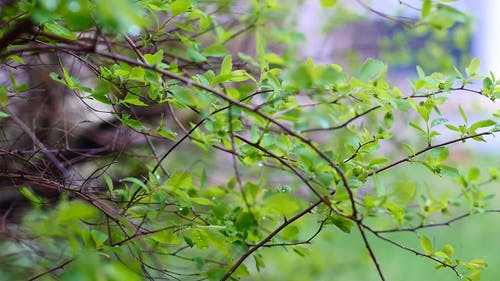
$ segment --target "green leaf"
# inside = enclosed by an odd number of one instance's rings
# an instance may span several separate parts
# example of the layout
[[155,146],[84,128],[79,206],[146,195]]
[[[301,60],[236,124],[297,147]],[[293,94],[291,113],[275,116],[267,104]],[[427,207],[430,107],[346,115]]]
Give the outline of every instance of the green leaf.
[[293,246],[292,249],[295,253],[302,257],[306,257],[309,253],[311,251],[307,248],[300,246]]
[[110,193],[112,193],[114,189],[113,181],[109,175],[104,175],[104,179],[107,187]]
[[417,64],[416,68],[419,80],[420,79],[422,79],[426,77],[426,75],[423,69],[418,65]]
[[103,246],[104,242],[108,239],[108,235],[96,229],[92,229],[90,233],[97,249]]
[[151,65],[156,65],[163,61],[163,50],[159,50],[154,54],[145,54],[144,57],[147,63]]
[[468,172],[467,179],[470,181],[474,181],[478,179],[480,174],[480,170],[476,167],[472,167]]
[[482,84],[483,90],[489,90],[491,91],[493,86],[493,82],[491,78],[487,77],[483,79],[483,83]]
[[389,196],[390,200],[396,203],[404,205],[411,203],[414,199],[416,195],[417,187],[415,184],[407,181],[396,181],[390,188],[390,192]]
[[420,243],[422,248],[425,252],[427,254],[432,254],[433,250],[433,246],[431,241],[427,236],[423,235],[420,238]]
[[384,116],[384,124],[386,127],[387,128],[392,128],[392,127],[394,123],[394,117],[392,112],[390,111],[388,111]]
[[215,204],[210,200],[206,198],[200,197],[192,197],[191,200],[193,202],[200,205],[214,206]]
[[22,65],[24,65],[27,63],[24,60],[24,59],[17,55],[11,55],[6,59],[10,59]]
[[220,74],[227,74],[231,73],[232,67],[232,57],[231,55],[227,55],[223,60],[221,65]]
[[359,80],[363,82],[367,82],[368,81],[379,77],[383,72],[385,68],[385,64],[381,61],[369,58],[362,65],[358,75]]
[[445,127],[453,131],[461,132],[459,131],[461,130],[457,127],[450,124],[445,124]]
[[66,28],[58,24],[54,23],[46,23],[44,26],[45,30],[50,33],[66,39],[75,40],[78,38],[75,34]]
[[161,136],[167,139],[172,141],[176,141],[177,133],[168,128],[167,128],[162,125],[157,129],[157,133]]
[[195,30],[192,26],[183,24],[178,22],[173,23],[175,26],[185,31],[190,32],[194,32]]
[[19,191],[33,206],[38,207],[42,206],[44,204],[43,199],[39,197],[36,193],[34,193],[32,189],[25,186],[22,186],[18,188]]
[[287,193],[278,193],[270,197],[266,203],[268,207],[272,209],[281,215],[287,215],[294,214],[300,207],[296,200],[291,196]]
[[466,72],[468,76],[472,76],[478,72],[480,65],[480,59],[476,57],[472,59],[469,65],[466,69]]
[[431,128],[435,127],[444,123],[448,122],[449,121],[445,118],[438,118],[433,120],[432,120],[431,124]]
[[454,249],[452,245],[448,244],[447,244],[443,247],[443,251],[448,257],[452,258],[454,255]]
[[189,59],[193,62],[197,63],[204,62],[208,59],[200,53],[200,52],[192,48],[188,48],[187,52],[188,54]]
[[8,95],[8,90],[6,86],[4,85],[0,85],[0,107],[2,107],[8,104],[9,100]]
[[127,177],[122,179],[121,178],[120,182],[129,182],[134,184],[141,188],[147,192],[149,192],[149,188],[145,183],[140,180],[136,178],[131,177]]
[[432,7],[432,1],[430,0],[424,0],[422,3],[421,14],[421,18],[425,18],[426,17],[430,14]]
[[222,74],[218,75],[211,81],[210,82],[210,86],[214,86],[230,80],[232,76],[231,73],[226,73],[228,74]]
[[133,67],[131,70],[128,78],[134,80],[142,82],[144,82],[145,71],[143,68],[139,67]]
[[0,111],[0,118],[6,118],[10,117],[10,114],[7,113],[3,111]]
[[489,120],[483,120],[476,122],[471,125],[469,129],[470,133],[474,133],[478,128],[490,127],[491,126],[496,125],[496,122],[488,119]]
[[189,0],[175,0],[172,4],[171,8],[172,10],[172,16],[176,16],[188,11],[191,7],[191,1]]
[[453,178],[457,178],[461,175],[460,174],[457,168],[451,166],[445,165],[439,165],[439,170],[440,170],[439,174]]
[[193,239],[195,243],[196,246],[200,249],[204,249],[208,248],[209,244],[208,241],[208,237],[204,230],[197,229],[193,229],[192,232]]
[[297,226],[291,225],[289,226],[287,226],[281,233],[281,237],[286,240],[291,240],[295,238],[298,234],[299,233],[299,229]]
[[223,57],[229,54],[229,52],[223,45],[219,44],[214,44],[209,46],[203,50],[202,55],[206,56],[207,57]]
[[321,5],[325,8],[330,8],[336,5],[337,1],[338,0],[320,0]]
[[127,95],[123,100],[122,102],[127,104],[139,106],[147,106],[147,104],[143,102],[136,96],[132,94],[127,94]]
[[328,216],[329,221],[339,228],[339,229],[345,233],[350,233],[352,228],[354,224],[352,221],[346,218],[342,217],[338,215],[330,215],[332,216]]
[[480,270],[486,268],[488,265],[484,260],[480,259],[475,259],[469,262],[464,263],[464,265],[468,268],[472,270]]
[[411,122],[409,122],[409,125],[414,128],[416,129],[425,135],[426,133],[427,132],[418,125],[418,124]]
[[459,105],[459,111],[462,118],[465,123],[469,122],[468,121],[467,117],[462,107]]

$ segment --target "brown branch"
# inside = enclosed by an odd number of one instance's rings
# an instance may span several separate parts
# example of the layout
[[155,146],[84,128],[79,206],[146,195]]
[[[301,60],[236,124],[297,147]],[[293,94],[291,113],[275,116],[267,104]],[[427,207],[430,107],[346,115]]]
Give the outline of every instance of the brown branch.
[[61,162],[55,157],[37,137],[33,131],[21,120],[14,114],[10,111],[5,110],[10,114],[10,118],[28,135],[33,142],[35,146],[39,148],[42,153],[52,162],[61,173],[65,179],[70,176],[69,172]]
[[28,279],[29,281],[33,281],[38,279],[48,274],[61,269],[65,267],[67,265],[73,261],[73,259],[70,259],[46,271],[36,275]]
[[414,249],[401,244],[384,236],[379,233],[376,232],[369,227],[365,225],[363,225],[363,227],[375,235],[376,237],[397,247],[412,253],[418,256],[420,256],[425,257],[438,263],[444,267],[449,268],[459,277],[461,277],[461,275],[458,271],[456,265],[452,265],[445,262],[429,254],[423,253]]
[[248,105],[229,97],[222,92],[194,81],[190,79],[168,71],[158,68],[154,66],[142,63],[118,54],[108,53],[96,49],[95,54],[104,57],[121,61],[126,63],[155,71],[169,78],[180,81],[188,87],[195,87],[213,94],[219,98],[231,104],[239,107],[249,112],[251,112],[263,118],[277,126],[289,135],[296,138],[312,149],[333,168],[340,177],[343,184],[349,195],[352,207],[352,216],[356,217],[357,213],[354,196],[347,179],[341,168],[328,157],[325,153],[312,143],[312,141],[295,132],[275,119]]
[[[382,234],[384,233],[405,232],[414,232],[421,229],[437,227],[450,226],[454,223],[458,221],[474,215],[480,213],[474,213],[470,212],[458,216],[446,221],[438,223],[423,224],[418,226],[406,228],[399,228],[401,229],[396,228],[383,230],[373,230],[374,232]],[[488,213],[500,213],[500,210],[492,209],[490,210],[486,210],[483,212]]]
[[27,17],[16,23],[14,27],[6,33],[4,35],[0,40],[0,53],[5,49],[11,44],[13,43],[13,41],[23,34],[31,32],[33,27],[30,17]]
[[377,105],[379,106],[375,106],[361,113],[357,114],[341,124],[340,124],[336,126],[324,128],[311,128],[300,131],[305,133],[310,132],[324,131],[328,131],[337,130],[345,127],[352,122],[361,117],[366,115],[371,112],[379,108],[381,108],[381,106]]
[[237,138],[250,145],[256,148],[270,156],[270,157],[275,159],[285,166],[304,182],[306,185],[319,199],[315,204],[319,202],[319,203],[323,202],[330,208],[338,214],[342,216],[346,217],[346,215],[335,209],[333,207],[330,201],[317,190],[297,169],[280,157],[256,143],[250,141],[242,137],[243,136],[236,135],[236,139]]
[[361,235],[366,248],[368,251],[371,258],[382,281],[385,281],[385,278],[380,266],[378,262],[378,260],[373,250],[373,249],[366,236],[366,234],[361,221],[356,221],[356,223]]
[[404,24],[405,26],[410,27],[416,22],[414,19],[406,17],[388,15],[373,8],[369,6],[361,0],[355,0],[357,3],[365,9],[372,13],[381,17],[395,22]]
[[386,170],[405,162],[409,162],[414,158],[419,155],[436,148],[446,146],[451,144],[469,139],[486,135],[490,135],[493,133],[491,132],[481,132],[483,133],[479,133],[462,137],[457,139],[434,145],[427,146],[427,147],[419,151],[414,154],[399,160],[381,168],[371,172],[367,174],[368,177]]
[[317,206],[323,202],[321,200],[314,203],[293,217],[287,220],[277,228],[269,234],[262,240],[259,243],[252,247],[236,261],[234,265],[228,270],[220,280],[223,281],[227,280],[234,272],[244,261],[245,259],[268,242],[286,227],[294,222],[304,216]]
[[[304,244],[311,244],[311,243],[320,233],[324,227],[324,226],[329,219],[328,217],[322,220],[321,220],[320,224],[317,230],[307,239],[302,241],[286,243],[285,243],[266,244],[261,247],[269,248],[271,247],[282,246],[294,246]],[[249,246],[253,246],[255,245],[249,244],[247,245]],[[330,209],[330,213],[331,215],[331,211]]]
[[89,203],[95,207],[111,219],[117,223],[126,222],[127,226],[137,229],[137,223],[121,215],[120,212],[113,207],[104,202],[104,201],[91,193],[85,192],[65,186],[59,182],[36,175],[14,171],[0,171],[0,178],[4,178],[9,179],[15,181],[25,181],[30,182],[49,189],[60,191],[67,191],[75,195],[79,198]]

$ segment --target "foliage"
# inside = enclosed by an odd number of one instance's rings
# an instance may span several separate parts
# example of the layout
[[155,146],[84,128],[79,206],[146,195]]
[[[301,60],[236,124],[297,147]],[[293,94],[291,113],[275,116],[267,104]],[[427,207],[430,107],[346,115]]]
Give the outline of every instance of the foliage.
[[[234,280],[251,276],[266,266],[266,250],[278,246],[300,256],[309,256],[308,246],[322,232],[340,232],[359,236],[382,281],[386,271],[372,245],[378,240],[430,261],[466,280],[477,280],[487,263],[480,259],[462,259],[450,242],[435,243],[428,231],[480,213],[497,212],[487,204],[493,196],[486,188],[497,181],[498,169],[463,168],[448,158],[454,153],[450,146],[466,142],[483,142],[498,131],[499,112],[476,119],[465,105],[456,109],[462,120],[450,122],[442,109],[461,95],[474,95],[479,99],[494,101],[500,94],[494,74],[479,75],[480,61],[475,57],[463,67],[450,67],[439,72],[418,65],[407,91],[390,84],[387,76],[388,64],[371,57],[351,72],[336,64],[321,64],[299,57],[301,35],[290,28],[289,6],[299,5],[290,1],[234,1],[154,0],[126,1],[41,0],[12,2],[1,9],[0,54],[3,61],[0,91],[2,131],[2,185],[31,202],[29,208],[18,199],[6,206],[2,221],[1,279],[82,280],[128,280],[157,279],[192,280]],[[422,1],[420,20],[404,21],[408,29],[419,28],[438,36],[459,31],[468,18],[445,1]],[[397,174],[400,166],[424,166],[428,173],[420,180]],[[454,182],[451,192],[443,194],[424,181],[433,177]],[[407,245],[392,237],[393,233],[413,233],[415,243]],[[320,1],[325,9],[346,9],[335,1]],[[444,55],[436,64],[447,68],[450,57]],[[314,232],[307,226],[299,220],[314,222]],[[381,14],[359,1],[368,11]],[[385,15],[390,22],[403,20]],[[86,111],[98,118],[91,118],[79,111]]]

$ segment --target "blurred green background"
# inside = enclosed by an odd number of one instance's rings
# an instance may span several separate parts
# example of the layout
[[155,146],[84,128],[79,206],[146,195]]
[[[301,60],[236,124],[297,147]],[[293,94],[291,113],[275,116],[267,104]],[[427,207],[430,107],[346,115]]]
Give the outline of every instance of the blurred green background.
[[[344,233],[333,225],[326,225],[321,234],[309,245],[302,245],[309,254],[301,256],[283,247],[272,247],[261,250],[267,267],[252,275],[246,280],[322,280],[351,281],[359,280],[378,281],[380,278],[356,228],[352,229],[351,234]],[[422,252],[418,236],[425,233],[432,241],[435,249],[441,248],[446,244],[451,244],[455,250],[455,257],[468,261],[479,257],[489,263],[487,268],[481,272],[481,280],[486,281],[500,280],[500,245],[498,241],[500,228],[499,219],[500,213],[482,213],[465,218],[448,226],[429,228],[424,231],[401,233],[386,236]],[[368,234],[372,246],[387,280],[404,280],[408,281],[435,280],[445,281],[460,280],[451,269],[436,269],[436,263],[399,248]],[[459,192],[460,188],[452,181],[434,176],[427,170],[419,165],[406,163],[398,171],[391,174],[383,174],[387,177],[398,177],[402,175],[427,181],[427,187],[435,188],[438,193]],[[488,167],[498,167],[498,157],[493,154],[478,153],[475,149],[461,153],[462,157],[454,160],[462,163],[463,169],[476,165],[482,172],[482,177],[487,177],[484,173]],[[310,234],[301,233],[306,240],[318,228],[318,221],[311,216],[295,223],[309,226]],[[499,182],[493,182],[485,188],[488,194],[498,192]],[[500,207],[500,198],[493,197],[486,209],[494,209]],[[256,268],[250,258],[247,266],[253,272]],[[439,222],[448,220],[453,217],[443,217]]]

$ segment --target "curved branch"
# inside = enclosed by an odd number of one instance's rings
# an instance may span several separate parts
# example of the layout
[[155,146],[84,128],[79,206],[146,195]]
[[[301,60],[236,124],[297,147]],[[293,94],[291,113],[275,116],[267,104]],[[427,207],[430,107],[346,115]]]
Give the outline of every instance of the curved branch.
[[259,243],[252,247],[236,261],[234,265],[228,270],[220,280],[223,281],[227,280],[244,261],[248,257],[257,250],[262,247],[286,227],[294,222],[304,216],[317,206],[323,202],[321,200],[314,203],[304,210],[293,217],[287,220],[277,228],[269,234],[262,240]]
[[434,145],[427,146],[427,147],[419,151],[414,154],[399,160],[367,174],[367,177],[374,175],[391,168],[405,162],[409,162],[414,158],[419,155],[436,148],[445,146],[458,142],[464,141],[468,139],[469,139],[486,135],[490,135],[494,133],[491,132],[481,132],[483,133],[479,133],[462,137],[457,139]]

